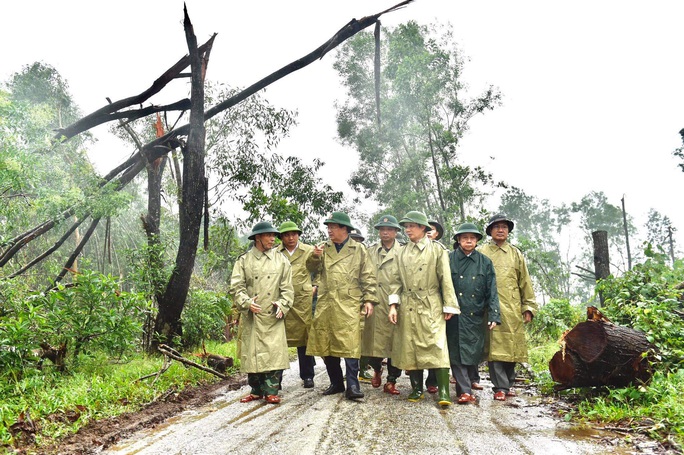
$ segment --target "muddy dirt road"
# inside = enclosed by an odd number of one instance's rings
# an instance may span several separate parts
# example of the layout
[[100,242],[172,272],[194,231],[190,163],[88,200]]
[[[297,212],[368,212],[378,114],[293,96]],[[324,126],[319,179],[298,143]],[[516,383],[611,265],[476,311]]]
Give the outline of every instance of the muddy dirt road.
[[397,383],[403,395],[391,396],[366,384],[361,384],[366,397],[358,402],[348,400],[342,395],[322,396],[320,392],[328,386],[328,378],[321,360],[317,359],[315,389],[302,389],[295,360],[284,374],[281,405],[273,405],[263,402],[239,403],[239,399],[250,391],[247,387],[227,393],[207,406],[182,414],[153,429],[145,430],[109,449],[106,454],[348,454],[352,453],[365,454],[417,453],[424,454],[544,454],[630,453],[606,445],[600,433],[576,429],[558,420],[540,398],[524,394],[501,403],[493,400],[489,382],[483,381],[486,390],[475,392],[480,401],[473,405],[456,405],[443,409],[436,403],[436,396],[429,395],[421,402],[409,403],[406,399],[410,387],[408,377],[402,376]]

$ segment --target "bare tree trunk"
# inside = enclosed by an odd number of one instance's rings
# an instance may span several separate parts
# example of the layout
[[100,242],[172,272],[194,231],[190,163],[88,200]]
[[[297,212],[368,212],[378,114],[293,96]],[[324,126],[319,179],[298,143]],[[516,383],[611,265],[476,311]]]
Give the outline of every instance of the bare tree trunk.
[[180,235],[179,247],[175,266],[165,291],[158,302],[159,310],[155,324],[155,337],[151,348],[156,351],[159,343],[172,344],[175,336],[182,336],[181,315],[187,296],[196,256],[203,210],[205,179],[204,171],[205,141],[204,112],[204,70],[208,56],[202,62],[197,47],[196,37],[186,9],[184,7],[184,27],[189,50],[191,69],[191,94],[190,129],[187,144],[182,150],[184,154],[183,167],[183,183],[182,204],[179,209]]
[[[596,281],[607,278],[610,274],[609,251],[608,244],[607,231],[594,231],[592,234],[594,249],[594,265]],[[601,307],[604,302],[603,294],[599,293]]]
[[632,270],[632,264],[630,247],[629,242],[629,235],[627,221],[625,206],[625,200],[624,195],[621,200],[622,204],[623,219],[623,223],[625,235],[627,255],[628,259],[628,270]]

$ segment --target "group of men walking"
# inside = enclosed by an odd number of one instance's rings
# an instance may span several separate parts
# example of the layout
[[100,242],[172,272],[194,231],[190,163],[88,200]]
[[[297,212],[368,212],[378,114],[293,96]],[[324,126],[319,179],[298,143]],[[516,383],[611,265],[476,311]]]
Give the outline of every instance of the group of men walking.
[[[241,313],[238,355],[252,391],[240,401],[247,402],[263,398],[270,403],[280,403],[278,392],[282,370],[288,368],[287,347],[296,347],[304,388],[314,387],[314,355],[323,358],[330,382],[323,395],[342,393],[351,401],[364,397],[359,381],[361,357],[374,370],[370,383],[377,388],[381,386],[384,360],[388,370],[383,392],[393,395],[401,394],[395,383],[404,370],[408,373],[411,385],[408,401],[418,401],[424,398],[424,370],[428,370],[428,392],[437,393],[439,405],[450,405],[450,375],[454,378],[459,404],[477,401],[472,390],[480,390],[478,367],[486,354],[495,398],[502,401],[514,395],[515,363],[527,361],[524,324],[532,320],[536,305],[531,282],[522,253],[506,241],[515,224],[503,215],[494,215],[485,228],[492,241],[476,248],[483,236],[473,223],[462,223],[454,236],[454,250],[450,252],[438,241],[443,232],[439,223],[430,220],[420,211],[410,211],[400,221],[390,215],[382,215],[375,225],[380,241],[368,248],[349,235],[355,229],[347,213],[333,212],[325,222],[330,240],[314,246],[299,242],[301,232],[294,222],[283,223],[277,230],[268,222],[257,223],[248,237],[255,245],[236,261],[231,279],[235,307]],[[398,235],[403,227],[408,242],[399,244]],[[276,249],[272,248],[278,235],[283,243]]]

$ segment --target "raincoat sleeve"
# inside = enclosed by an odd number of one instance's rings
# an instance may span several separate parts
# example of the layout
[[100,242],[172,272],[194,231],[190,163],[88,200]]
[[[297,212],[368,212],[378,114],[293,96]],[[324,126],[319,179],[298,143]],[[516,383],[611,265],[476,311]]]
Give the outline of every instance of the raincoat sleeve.
[[[323,257],[325,253],[320,256],[321,257],[317,257],[312,253],[306,258],[306,267],[309,272],[317,278],[317,277],[321,272],[323,264]],[[314,283],[317,283],[317,280],[314,280]]]
[[253,296],[250,296],[247,291],[245,272],[245,256],[244,254],[238,258],[234,265],[230,282],[230,294],[233,295],[233,306],[240,312],[244,313],[248,312]]
[[362,247],[360,257],[361,257],[360,270],[360,282],[363,299],[362,298],[363,303],[369,302],[376,306],[378,302],[376,290],[377,290],[377,281],[373,264],[365,247]]
[[460,314],[460,307],[457,300],[452,280],[448,254],[445,249],[436,248],[437,260],[436,270],[442,294],[443,309],[443,313]]
[[499,326],[501,323],[500,304],[498,294],[495,271],[492,262],[486,256],[482,255],[483,259],[486,259],[485,271],[486,283],[485,296],[488,318],[488,322],[496,322]]
[[531,312],[533,316],[536,314],[538,308],[531,280],[524,257],[519,252],[520,268],[520,275],[518,278],[521,300],[521,311],[523,314],[527,311]]
[[283,255],[283,267],[279,284],[280,298],[273,303],[277,305],[283,313],[285,316],[293,305],[294,297],[294,290],[292,282],[292,267],[288,260]]

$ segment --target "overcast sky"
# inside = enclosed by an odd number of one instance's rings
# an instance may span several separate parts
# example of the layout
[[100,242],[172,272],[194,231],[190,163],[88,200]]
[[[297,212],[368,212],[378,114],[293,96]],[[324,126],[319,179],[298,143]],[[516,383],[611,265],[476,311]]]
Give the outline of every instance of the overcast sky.
[[[414,19],[420,23],[451,22],[458,45],[468,58],[464,76],[474,96],[491,83],[503,92],[503,106],[473,120],[459,151],[468,163],[482,165],[496,177],[555,204],[575,202],[592,190],[605,192],[612,204],[619,206],[622,195],[641,230],[650,207],[670,217],[679,229],[678,242],[684,245],[684,213],[681,200],[684,176],[671,152],[682,144],[678,131],[684,127],[684,63],[682,59],[684,1],[503,1],[417,0],[405,8],[382,17],[382,25],[391,26]],[[115,2],[23,0],[3,3],[3,24],[0,28],[0,81],[36,60],[53,65],[68,82],[72,95],[85,114],[104,106],[106,96],[116,100],[142,92],[165,70],[187,52],[182,23],[182,0],[120,0]],[[394,5],[399,0],[289,1],[275,0],[250,2],[187,0],[189,14],[200,42],[218,33],[211,55],[208,78],[235,86],[247,86],[318,47],[352,18],[373,14]],[[330,55],[272,85],[264,95],[276,106],[299,110],[299,125],[281,145],[282,153],[321,158],[327,163],[320,175],[339,190],[346,190],[346,180],[356,164],[355,153],[336,143],[334,101],[343,97]],[[93,157],[104,173],[132,153],[107,137],[106,127],[94,131],[100,142]],[[177,81],[175,92],[153,98],[154,103],[172,102],[187,90],[186,81]]]

